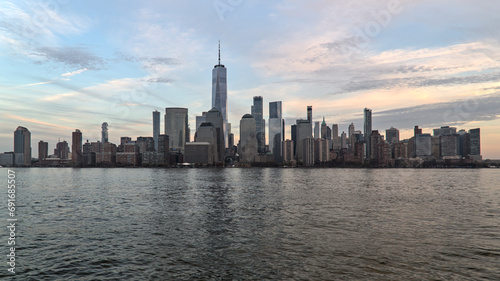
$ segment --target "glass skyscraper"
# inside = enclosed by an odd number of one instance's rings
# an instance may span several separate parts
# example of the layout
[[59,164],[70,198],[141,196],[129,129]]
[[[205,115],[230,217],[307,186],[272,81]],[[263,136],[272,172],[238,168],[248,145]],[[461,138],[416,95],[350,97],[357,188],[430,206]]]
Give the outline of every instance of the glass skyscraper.
[[365,157],[366,159],[370,159],[371,152],[370,141],[370,137],[372,130],[372,110],[365,107],[364,112],[364,130],[365,148]]
[[276,161],[280,159],[282,150],[281,147],[283,139],[283,129],[282,108],[282,104],[280,100],[275,102],[270,102],[269,105],[269,146],[270,152],[274,154]]
[[157,151],[158,151],[159,145],[160,125],[160,112],[156,110],[154,111],[153,112],[153,132],[154,146],[154,150]]
[[212,108],[216,108],[222,113],[223,119],[223,127],[224,133],[225,147],[227,147],[228,134],[227,121],[227,74],[227,70],[224,65],[221,64],[220,59],[220,42],[219,45],[219,57],[218,64],[214,66],[212,73]]
[[25,127],[19,126],[14,132],[14,164],[21,166],[31,166],[31,134],[29,130]]
[[263,97],[261,96],[254,96],[253,99],[253,105],[251,108],[251,114],[254,118],[256,123],[256,136],[258,143],[258,152],[261,153],[265,153],[265,121],[263,118]]
[[166,108],[165,113],[165,134],[169,136],[169,144],[170,150],[179,152],[184,153],[185,143],[189,142],[188,119],[188,108]]

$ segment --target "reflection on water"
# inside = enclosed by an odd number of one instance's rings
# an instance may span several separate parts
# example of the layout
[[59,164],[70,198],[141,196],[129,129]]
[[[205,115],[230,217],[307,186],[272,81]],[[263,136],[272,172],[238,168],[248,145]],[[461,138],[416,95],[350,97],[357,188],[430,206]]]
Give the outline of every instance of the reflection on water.
[[[17,169],[19,230],[17,277],[21,280],[125,279],[130,280],[240,280],[330,280],[334,279],[403,280],[437,279],[441,280],[500,279],[500,189],[497,183],[499,170],[337,169],[285,169],[273,168],[257,169],[39,169]],[[0,277],[8,276],[5,270]]]

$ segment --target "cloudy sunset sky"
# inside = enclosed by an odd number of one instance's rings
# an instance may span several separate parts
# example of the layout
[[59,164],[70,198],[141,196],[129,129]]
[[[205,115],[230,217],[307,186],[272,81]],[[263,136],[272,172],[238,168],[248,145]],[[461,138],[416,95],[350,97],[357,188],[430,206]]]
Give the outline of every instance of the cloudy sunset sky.
[[165,107],[188,107],[191,131],[195,129],[195,116],[211,108],[211,70],[217,62],[217,47],[220,39],[222,62],[227,68],[229,122],[238,141],[240,118],[249,111],[254,96],[263,96],[265,105],[264,117],[268,118],[268,102],[282,101],[286,128],[285,138],[290,139],[290,126],[299,118],[306,118],[306,106],[313,105],[313,121],[325,119],[328,125],[339,124],[340,133],[353,121],[356,130],[363,130],[363,108],[373,109],[373,128],[382,132],[393,126],[401,130],[401,139],[412,136],[414,126],[419,125],[427,134],[434,128],[448,125],[467,130],[480,127],[483,158],[500,159],[500,1],[473,0],[371,0],[261,1],[257,0],[155,1],[93,1],[41,0],[37,1],[0,1],[0,152],[13,151],[13,133],[17,126],[27,127],[32,133],[33,157],[38,157],[38,140],[48,141],[51,152],[59,139],[71,141],[71,132],[80,128],[86,141],[100,140],[100,124],[108,121],[110,141],[118,144],[120,137],[152,136],[152,111],[156,109],[164,114]]

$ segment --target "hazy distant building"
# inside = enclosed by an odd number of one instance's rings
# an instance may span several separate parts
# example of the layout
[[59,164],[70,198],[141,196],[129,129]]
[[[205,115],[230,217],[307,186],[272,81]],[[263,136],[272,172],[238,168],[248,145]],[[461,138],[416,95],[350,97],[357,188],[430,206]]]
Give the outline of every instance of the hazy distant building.
[[309,121],[310,125],[311,127],[312,125],[312,121],[313,123],[312,118],[313,120],[312,111],[312,106],[307,106],[307,120]]
[[108,130],[108,124],[107,122],[103,122],[101,126],[101,143],[107,143],[109,141]]
[[471,155],[471,140],[469,132],[468,134],[465,130],[461,130],[458,132],[459,138],[459,153],[462,157],[466,157],[470,155]]
[[[190,162],[191,163],[209,164],[211,165],[216,162],[220,162],[224,161],[220,157],[219,149],[222,148],[222,139],[220,139],[222,132],[222,127],[219,127],[219,129],[215,128],[212,123],[206,122],[201,125],[196,134],[195,141],[197,143],[208,143],[209,145],[207,152],[211,154],[205,158],[203,155],[203,161],[199,160],[199,158],[191,158],[192,156],[188,157],[188,159],[198,159],[198,160]],[[192,151],[190,152],[192,155],[201,153],[200,150],[205,151],[205,148],[197,147],[191,147]],[[195,157],[200,157],[199,155]]]
[[435,159],[439,159],[441,156],[441,141],[440,136],[432,136],[431,139],[431,154]]
[[329,133],[328,130],[329,129],[325,121],[325,119],[323,116],[323,120],[321,124],[320,134],[320,138],[324,139],[328,139],[331,140],[331,129]]
[[339,132],[338,128],[338,124],[332,124],[332,148],[339,149],[341,148],[341,139],[338,132]]
[[258,155],[257,148],[256,129],[255,120],[251,114],[245,114],[242,118],[240,122],[240,144],[238,148],[239,158],[240,156],[240,162],[245,163],[250,163],[255,162],[255,157]]
[[312,128],[311,124],[308,120],[304,120],[300,119],[296,121],[297,128],[296,135],[297,142],[295,154],[297,159],[297,162],[303,162],[304,151],[303,147],[304,141],[304,139],[309,138],[313,139],[312,138]]
[[315,126],[314,127],[314,139],[320,138],[320,122],[316,121],[318,122],[314,122]]
[[433,129],[433,135],[436,136],[447,136],[451,135],[456,134],[456,128],[454,127],[444,126],[438,129]]
[[370,153],[370,159],[378,159],[378,150],[377,145],[383,141],[383,138],[378,131],[379,130],[374,130],[369,134],[370,136],[368,143],[370,144],[371,148],[369,149]]
[[330,151],[329,146],[330,148],[329,140],[321,138],[314,140],[314,157],[315,163],[324,163],[330,161]]
[[294,158],[294,145],[292,140],[285,140],[284,142],[283,140],[282,150],[283,148],[282,154],[283,162],[288,163],[292,163],[295,161]]
[[343,149],[347,148],[347,136],[345,132],[342,132],[341,136],[340,140],[341,138],[341,148]]
[[19,125],[14,132],[14,164],[17,166],[31,166],[31,135],[30,131],[26,128]]
[[198,130],[201,124],[207,122],[206,118],[207,112],[202,112],[202,115],[200,116],[196,116],[196,126],[195,133],[199,131]]
[[365,156],[368,160],[370,158],[371,154],[370,133],[371,135],[372,129],[372,110],[365,107],[364,112],[364,137],[366,144],[365,149],[366,151]]
[[386,130],[386,141],[391,144],[394,144],[399,142],[399,130],[393,127],[390,127],[392,128]]
[[254,118],[256,122],[256,136],[258,143],[258,153],[265,153],[265,119],[263,119],[263,97],[261,96],[254,96],[253,99],[253,104],[251,108],[251,114]]
[[414,129],[414,137],[419,134],[422,134],[422,129],[419,128],[419,126],[415,126]]
[[283,133],[282,105],[281,101],[277,101],[275,102],[270,102],[269,105],[269,148],[270,152],[274,155],[275,161],[281,161],[281,155],[282,149],[281,147],[284,136]]
[[115,144],[108,142],[104,143],[101,143],[101,151],[97,153],[96,154],[96,162],[97,164],[106,165],[112,165],[116,163],[117,146]]
[[353,123],[351,123],[348,128],[348,133],[347,137],[350,139],[352,135],[353,135],[355,131],[355,127]]
[[38,157],[40,162],[47,158],[48,156],[48,142],[44,142],[43,140],[40,140],[38,144]]
[[54,150],[54,154],[57,158],[62,159],[68,159],[69,157],[69,152],[70,150],[67,141],[61,141],[63,142],[59,142],[56,144],[56,148]]
[[459,135],[457,134],[453,134],[449,135],[441,135],[439,136],[440,144],[440,156],[443,157],[458,156],[459,154]]
[[[185,150],[184,158],[184,162],[188,163],[192,163],[200,165],[214,165],[214,160],[213,145],[207,142],[198,142],[194,142],[186,143]],[[203,123],[200,127],[200,129],[203,124],[207,123]]]
[[[96,151],[94,151],[92,145],[94,143],[90,143],[87,139],[87,142],[83,144],[82,149],[82,163],[84,167],[92,166],[96,164]],[[99,144],[101,143],[99,142],[98,142]]]
[[154,111],[153,112],[153,131],[154,149],[156,151],[158,151],[158,143],[160,132],[160,112],[156,110]]
[[416,153],[415,153],[417,157],[424,158],[428,157],[432,155],[431,148],[431,135],[429,134],[419,134],[415,136],[415,141]]
[[407,142],[402,141],[395,144],[394,143],[393,158],[396,159],[403,159],[408,158],[408,151],[407,153],[408,146],[408,142]]
[[216,132],[216,142],[213,144],[216,146],[215,150],[217,154],[214,158],[216,162],[223,162],[225,154],[225,145],[226,143],[224,137],[224,121],[222,113],[216,108],[212,108],[207,114],[206,119],[208,123],[212,124]]
[[297,126],[298,125],[295,124],[291,125],[291,140],[293,143],[293,155],[295,158],[296,153],[297,139]]
[[132,141],[132,138],[130,137],[121,137],[120,140],[120,145],[123,145]]
[[[223,118],[223,122],[224,140],[228,141],[227,120],[228,115],[227,104],[227,70],[224,65],[221,64],[220,53],[220,43],[219,45],[219,53],[218,64],[214,66],[212,73],[212,108],[217,108],[222,114]],[[223,147],[227,147],[227,143],[225,143]]]
[[188,120],[188,108],[165,108],[165,134],[169,136],[169,144],[170,150],[182,153],[184,152],[185,143],[189,141]]
[[[141,137],[137,137],[136,143],[139,148],[139,153],[150,152],[155,151],[155,145],[154,138],[152,137],[145,137],[139,136]],[[159,139],[159,134],[158,137]]]
[[119,164],[126,166],[136,166],[140,164],[140,149],[136,142],[129,142],[125,144],[123,144],[123,151],[121,152],[116,152],[116,163]]
[[313,166],[315,162],[314,153],[314,148],[315,142],[313,138],[312,137],[309,137],[302,139],[302,157],[301,162],[302,160],[302,165],[307,166]]
[[71,148],[72,154],[72,161],[73,165],[77,166],[81,166],[83,163],[83,153],[82,149],[83,143],[82,134],[80,130],[76,129],[72,134],[72,150]]
[[470,137],[471,141],[471,155],[481,155],[480,135],[480,129],[478,128],[474,129],[469,130]]

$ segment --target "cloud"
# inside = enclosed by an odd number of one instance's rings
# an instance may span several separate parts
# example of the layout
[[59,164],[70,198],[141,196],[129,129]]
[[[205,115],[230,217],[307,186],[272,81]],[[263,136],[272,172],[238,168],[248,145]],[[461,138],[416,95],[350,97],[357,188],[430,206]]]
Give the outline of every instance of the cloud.
[[37,49],[31,54],[35,57],[39,58],[38,63],[56,62],[61,63],[67,66],[72,67],[77,67],[82,69],[93,70],[97,70],[105,68],[107,63],[105,59],[98,56],[92,53],[88,48],[82,47],[42,47]]
[[46,84],[50,84],[56,82],[54,81],[46,81],[44,82],[40,82],[28,84],[16,86],[16,88],[27,87],[41,85]]
[[72,72],[66,72],[68,73],[61,74],[61,76],[66,77],[73,76],[81,73],[87,70],[87,68],[82,68],[84,69],[80,69]]

